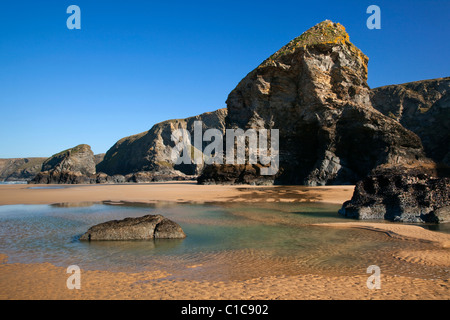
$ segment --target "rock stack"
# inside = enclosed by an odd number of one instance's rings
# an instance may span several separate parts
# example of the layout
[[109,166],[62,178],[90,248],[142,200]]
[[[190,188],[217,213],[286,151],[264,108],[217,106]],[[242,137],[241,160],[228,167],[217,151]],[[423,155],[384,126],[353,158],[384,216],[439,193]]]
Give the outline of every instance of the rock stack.
[[[313,27],[280,49],[247,75],[228,96],[227,107],[226,128],[279,129],[280,170],[276,176],[266,178],[271,182],[282,184],[299,184],[312,186],[336,184],[354,184],[365,177],[375,168],[383,164],[409,164],[426,160],[420,137],[405,128],[397,121],[372,108],[370,92],[367,82],[367,70],[368,58],[350,42],[348,34],[342,25],[327,20]],[[226,165],[217,165],[207,168],[199,178],[199,183],[211,183],[229,181],[236,183],[259,183],[258,168],[254,166],[237,167],[233,169]]]

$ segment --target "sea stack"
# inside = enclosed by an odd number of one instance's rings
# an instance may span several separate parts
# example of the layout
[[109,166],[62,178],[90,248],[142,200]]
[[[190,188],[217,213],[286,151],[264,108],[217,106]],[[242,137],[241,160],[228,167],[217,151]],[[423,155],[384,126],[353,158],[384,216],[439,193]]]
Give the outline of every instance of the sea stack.
[[[327,20],[318,24],[290,42],[272,55],[246,76],[228,96],[227,107],[226,128],[259,129],[279,129],[279,141],[280,169],[277,175],[265,178],[263,182],[286,184],[299,184],[313,186],[339,184],[353,184],[365,177],[375,168],[383,164],[403,165],[419,162],[427,162],[420,138],[412,132],[406,129],[397,121],[383,114],[371,106],[370,89],[367,84],[368,58],[354,45],[350,42],[349,35],[341,24]],[[198,183],[260,183],[259,170],[256,165],[236,166],[225,165],[209,165],[198,179]]]
[[68,184],[91,183],[91,177],[96,174],[94,153],[92,151],[90,145],[82,144],[72,148],[68,149],[54,155],[46,160],[42,165],[42,169],[30,183],[43,184],[57,184],[64,183]]

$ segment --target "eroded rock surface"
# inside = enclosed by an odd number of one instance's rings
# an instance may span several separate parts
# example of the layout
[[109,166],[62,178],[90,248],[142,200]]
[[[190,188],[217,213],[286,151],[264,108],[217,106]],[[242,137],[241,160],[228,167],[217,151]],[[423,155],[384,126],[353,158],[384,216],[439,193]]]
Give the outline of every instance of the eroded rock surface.
[[436,162],[450,166],[450,77],[435,79],[425,80],[402,84],[385,86],[371,90],[371,94],[372,106],[384,114],[398,121],[406,128],[417,134],[421,139],[427,155]]
[[352,199],[344,203],[339,213],[346,217],[363,220],[372,219],[382,219],[391,221],[408,222],[420,222],[435,223],[450,222],[450,178],[439,178],[432,172],[427,173],[428,170],[421,169],[389,168],[376,170],[369,176],[357,183]]
[[65,150],[45,160],[40,171],[30,183],[43,184],[56,184],[63,183],[72,184],[91,183],[91,180],[96,173],[94,153],[92,151],[89,145],[82,144],[73,148]]
[[179,239],[187,237],[181,227],[176,223],[160,215],[146,215],[146,216],[135,218],[126,218],[122,220],[116,220],[110,221],[93,226],[87,232],[81,236],[80,240],[87,241],[115,241],[138,240],[167,239]]
[[[204,113],[197,116],[184,119],[169,120],[154,125],[149,131],[121,139],[107,152],[102,162],[97,165],[97,172],[101,172],[111,175],[119,174],[122,175],[131,175],[140,172],[147,172],[162,179],[164,175],[169,180],[177,180],[179,176],[182,180],[186,176],[198,175],[203,168],[203,164],[184,164],[176,165],[172,160],[172,151],[175,146],[175,142],[171,138],[173,132],[178,129],[186,129],[194,139],[194,121],[200,121],[204,124],[202,128],[203,132],[208,129],[217,129],[223,132],[225,127],[225,123],[226,109],[220,109],[216,111]],[[140,179],[138,174],[135,179]]]

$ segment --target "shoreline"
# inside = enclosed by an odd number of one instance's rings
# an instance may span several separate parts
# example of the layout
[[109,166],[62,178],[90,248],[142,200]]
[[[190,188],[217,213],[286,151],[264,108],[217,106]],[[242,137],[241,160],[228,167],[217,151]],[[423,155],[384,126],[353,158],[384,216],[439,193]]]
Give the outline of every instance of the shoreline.
[[[136,273],[82,270],[82,290],[68,290],[66,286],[68,275],[65,268],[58,267],[50,263],[34,263],[30,264],[8,263],[8,257],[0,252],[0,299],[51,300],[55,299],[110,300],[122,299],[177,300],[270,300],[274,299],[291,300],[340,300],[344,299],[361,300],[373,299],[386,300],[418,299],[423,300],[450,299],[450,285],[448,279],[427,279],[390,275],[383,275],[382,290],[369,290],[366,285],[368,274],[363,270],[354,276],[331,276],[311,273],[293,276],[278,276],[258,278],[241,281],[207,281],[177,280],[166,278],[170,276],[165,270]],[[164,183],[125,185],[0,185],[0,205],[73,203],[111,201],[142,202],[193,202],[197,203],[220,202],[244,202],[248,203],[275,202],[317,202],[341,204],[352,197],[354,186],[336,186],[328,187],[221,185],[198,185],[194,182],[172,182]],[[429,250],[413,250],[397,252],[393,249],[392,256],[403,263],[444,267],[450,267],[450,235],[427,230],[417,226],[387,223],[356,222],[350,219],[349,222],[320,224],[314,225],[330,228],[357,228],[384,233],[389,236],[408,241],[427,241],[433,244]]]
[[440,248],[450,248],[450,234],[433,231],[428,230],[416,225],[407,225],[399,223],[385,223],[381,222],[377,223],[369,222],[358,222],[350,221],[347,222],[312,224],[316,226],[335,228],[354,228],[384,233],[388,236],[391,237],[403,240],[416,241],[421,241],[431,243]]

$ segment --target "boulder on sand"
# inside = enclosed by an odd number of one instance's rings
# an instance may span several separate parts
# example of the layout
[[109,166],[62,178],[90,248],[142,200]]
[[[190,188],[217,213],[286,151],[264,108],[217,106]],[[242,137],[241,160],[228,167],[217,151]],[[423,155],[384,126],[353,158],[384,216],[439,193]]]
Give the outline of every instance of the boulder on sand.
[[355,189],[352,199],[344,203],[339,213],[345,217],[363,220],[370,219],[384,219],[390,221],[394,221],[414,223],[437,223],[450,222],[450,178],[442,177],[441,178],[431,171],[427,173],[425,169],[385,168],[380,168],[364,179],[357,183]]
[[90,228],[80,239],[89,241],[94,240],[140,240],[163,239],[181,239],[186,237],[185,233],[178,224],[160,215],[146,215],[146,216],[135,218],[126,218],[122,220],[116,220],[110,221],[96,225]]

